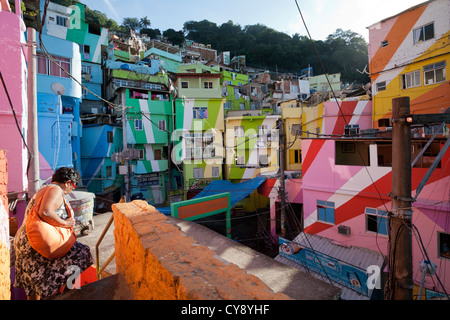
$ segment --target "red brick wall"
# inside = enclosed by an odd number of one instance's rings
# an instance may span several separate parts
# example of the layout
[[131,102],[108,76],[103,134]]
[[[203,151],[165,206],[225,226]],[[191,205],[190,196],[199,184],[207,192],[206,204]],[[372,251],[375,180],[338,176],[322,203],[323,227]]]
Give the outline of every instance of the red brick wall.
[[9,239],[9,213],[8,209],[7,186],[8,177],[7,174],[7,162],[5,150],[0,150],[0,221],[0,300],[11,300],[10,277],[10,262]]

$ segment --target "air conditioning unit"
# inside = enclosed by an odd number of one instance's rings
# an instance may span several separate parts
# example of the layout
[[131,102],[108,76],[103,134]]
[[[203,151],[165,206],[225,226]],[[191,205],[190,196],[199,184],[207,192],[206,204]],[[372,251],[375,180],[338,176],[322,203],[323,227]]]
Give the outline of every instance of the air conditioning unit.
[[349,226],[339,225],[338,228],[338,233],[340,234],[349,236],[351,233],[351,228]]

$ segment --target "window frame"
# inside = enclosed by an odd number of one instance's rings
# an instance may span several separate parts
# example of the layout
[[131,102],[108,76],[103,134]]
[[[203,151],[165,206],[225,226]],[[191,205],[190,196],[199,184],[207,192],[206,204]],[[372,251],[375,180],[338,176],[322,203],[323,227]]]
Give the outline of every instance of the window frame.
[[[55,21],[56,25],[63,27],[69,27],[69,18],[59,15],[54,16],[56,17]],[[60,23],[61,22],[63,23]]]
[[[446,61],[444,60],[438,62],[427,65],[423,67],[423,76],[424,84],[425,86],[429,85],[433,85],[439,83],[445,82],[446,80]],[[437,81],[436,80],[436,71],[441,69],[444,77],[443,80]],[[430,73],[431,72],[433,72],[433,82],[431,83],[427,83],[426,79],[426,75]]]
[[[369,207],[365,207],[364,214],[365,215],[366,233],[373,234],[375,234],[388,237],[389,235],[389,221],[388,212],[385,210],[374,208]],[[372,217],[376,217],[376,231],[372,230],[369,230],[369,216]],[[385,221],[385,233],[380,231],[381,222],[377,221],[380,217],[380,221]]]
[[[335,210],[336,210],[334,202],[316,199],[317,213],[317,221],[328,224],[335,225]],[[326,210],[323,212],[325,215],[322,219],[321,216],[322,209]]]
[[377,92],[384,91],[386,91],[387,87],[386,89],[387,86],[386,81],[379,81],[381,82],[377,82],[376,85]]
[[211,81],[204,81],[204,83],[203,88],[206,89],[213,89],[213,82]]
[[[424,42],[428,40],[436,38],[435,37],[434,22],[432,22],[427,24],[426,24],[414,29],[413,30],[413,44],[416,44]],[[432,31],[433,33],[431,37],[427,36],[426,28],[430,26],[432,26]],[[417,39],[420,38],[422,39]],[[419,31],[419,35],[418,33]]]
[[[64,68],[70,75],[71,71],[71,59],[60,56],[56,56],[52,55],[51,58],[56,61],[54,62],[47,56],[41,52],[36,52],[37,66],[37,73],[44,75],[57,77],[62,78],[71,78],[60,68]],[[43,71],[41,68],[41,62],[39,62],[43,60],[45,61],[45,73],[41,71]],[[57,68],[59,75],[52,74],[53,68]],[[66,66],[61,65],[64,63]],[[54,63],[57,62],[58,64]]]
[[134,119],[134,125],[135,131],[143,131],[143,120],[141,119]]
[[[407,89],[421,86],[421,71],[419,70],[415,70],[401,75],[401,85],[403,90],[405,90]],[[410,76],[411,78],[411,83],[413,82],[416,84],[412,84],[409,86],[407,86],[407,76]],[[417,79],[417,73],[419,82],[418,84],[415,83]]]

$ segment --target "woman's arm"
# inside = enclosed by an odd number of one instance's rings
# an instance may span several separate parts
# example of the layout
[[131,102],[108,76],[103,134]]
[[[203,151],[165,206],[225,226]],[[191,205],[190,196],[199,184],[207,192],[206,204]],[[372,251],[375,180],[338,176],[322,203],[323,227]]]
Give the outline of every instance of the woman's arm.
[[75,220],[72,216],[65,220],[60,217],[59,216],[56,211],[63,203],[63,195],[62,191],[57,188],[53,187],[44,194],[38,214],[54,221],[56,225],[63,227],[73,227],[75,224]]

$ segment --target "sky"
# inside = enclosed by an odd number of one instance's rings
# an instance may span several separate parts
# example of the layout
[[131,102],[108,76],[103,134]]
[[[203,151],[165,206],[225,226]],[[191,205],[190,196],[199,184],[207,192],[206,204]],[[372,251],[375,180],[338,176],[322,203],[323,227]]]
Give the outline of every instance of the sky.
[[185,22],[190,21],[200,21],[205,19],[215,23],[219,26],[231,20],[235,25],[239,25],[243,28],[247,25],[261,24],[291,36],[296,33],[307,37],[307,32],[302,20],[297,3],[304,18],[311,37],[315,40],[325,40],[328,35],[332,34],[339,28],[356,32],[362,36],[368,41],[368,31],[367,27],[425,1],[425,0],[272,0],[227,0],[223,1],[207,0],[80,0],[93,10],[99,10],[120,24],[126,16],[140,18],[147,16],[151,23],[150,28],[158,29],[162,32],[170,28],[181,31]]

